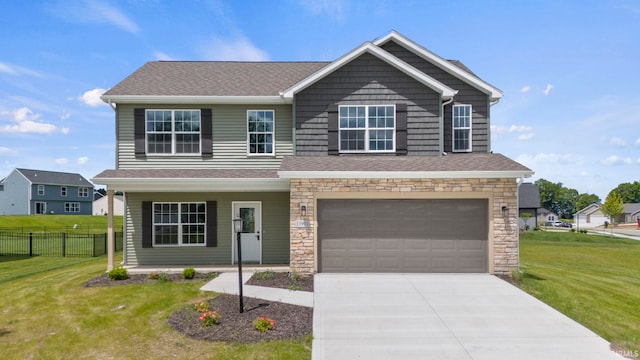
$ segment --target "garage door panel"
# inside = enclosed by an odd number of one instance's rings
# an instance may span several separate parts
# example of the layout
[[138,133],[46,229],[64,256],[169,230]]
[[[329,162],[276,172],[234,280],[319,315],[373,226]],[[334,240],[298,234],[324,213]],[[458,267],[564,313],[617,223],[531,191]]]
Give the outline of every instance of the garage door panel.
[[318,200],[318,230],[319,270],[323,272],[487,272],[488,212],[487,200],[475,199],[470,200],[422,199],[420,200]]

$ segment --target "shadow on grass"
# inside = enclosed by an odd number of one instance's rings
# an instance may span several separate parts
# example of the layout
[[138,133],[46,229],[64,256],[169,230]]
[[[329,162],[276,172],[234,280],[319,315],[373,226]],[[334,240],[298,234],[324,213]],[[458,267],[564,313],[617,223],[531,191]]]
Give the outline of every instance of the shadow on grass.
[[11,333],[11,331],[4,329],[0,329],[0,337],[2,337]]
[[6,262],[11,261],[22,260],[31,258],[30,256],[26,255],[3,255],[1,256],[0,257],[0,262]]

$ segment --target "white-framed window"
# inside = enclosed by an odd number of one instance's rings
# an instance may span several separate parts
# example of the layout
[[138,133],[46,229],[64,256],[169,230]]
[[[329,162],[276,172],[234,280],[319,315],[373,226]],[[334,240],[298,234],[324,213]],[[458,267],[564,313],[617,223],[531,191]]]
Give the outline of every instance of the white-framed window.
[[361,105],[353,106],[339,106],[338,120],[339,124],[339,140],[340,152],[395,152],[395,105],[373,105],[365,106]]
[[61,186],[61,195],[62,197],[66,197],[67,195],[67,187],[65,186]]
[[76,202],[66,202],[64,206],[65,206],[65,213],[76,213],[80,212],[80,203]]
[[146,110],[146,138],[147,154],[200,154],[201,135],[200,131],[201,119],[200,110]]
[[275,151],[275,110],[247,110],[247,139],[248,155],[274,155]]
[[78,188],[78,196],[81,197],[88,197],[89,195],[89,190],[90,189],[81,187],[82,188]]
[[40,195],[45,195],[45,185],[37,185],[37,194]]
[[206,222],[206,202],[186,203],[173,203],[159,202],[153,204],[153,240],[154,246],[205,246],[206,242],[205,236]]
[[453,152],[468,152],[472,151],[472,142],[471,138],[472,124],[472,105],[454,105],[452,109],[452,121],[453,129],[452,133],[453,141]]

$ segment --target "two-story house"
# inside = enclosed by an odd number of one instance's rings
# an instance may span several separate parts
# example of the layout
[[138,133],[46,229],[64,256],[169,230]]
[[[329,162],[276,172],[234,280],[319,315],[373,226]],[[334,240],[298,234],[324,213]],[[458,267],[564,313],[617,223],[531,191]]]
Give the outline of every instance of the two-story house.
[[243,218],[242,259],[255,264],[288,264],[293,270],[305,273],[324,272],[477,272],[507,274],[518,265],[518,184],[533,171],[490,149],[490,109],[502,96],[502,92],[475,75],[459,61],[447,61],[394,31],[385,37],[365,43],[332,62],[206,62],[161,61],[147,63],[101,96],[115,110],[117,143],[116,168],[97,175],[93,182],[106,185],[110,197],[114,190],[125,191],[125,266],[163,266],[233,264],[236,260],[232,219]]
[[78,215],[92,215],[93,188],[92,184],[80,174],[15,168],[6,178],[0,180],[0,215],[56,214],[61,215],[69,214]]

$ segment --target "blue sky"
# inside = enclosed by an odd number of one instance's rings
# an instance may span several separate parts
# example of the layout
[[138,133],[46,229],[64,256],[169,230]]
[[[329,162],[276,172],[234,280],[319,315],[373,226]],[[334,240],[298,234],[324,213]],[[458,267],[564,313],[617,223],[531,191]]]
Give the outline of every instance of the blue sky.
[[269,60],[278,61],[333,60],[363,43],[395,30],[445,58],[460,60],[482,78],[505,92],[503,99],[492,108],[492,148],[535,170],[534,179],[542,178],[603,197],[618,184],[640,180],[640,2],[632,0],[568,1],[403,1],[387,0],[177,1],[132,0],[112,1],[27,1],[9,0],[0,5],[0,124],[0,179],[16,167],[77,172],[89,178],[115,165],[114,111],[99,100],[99,95],[150,60]]

